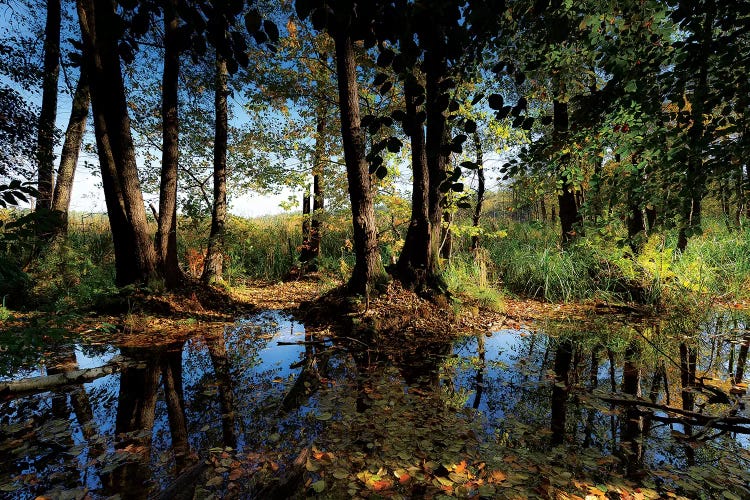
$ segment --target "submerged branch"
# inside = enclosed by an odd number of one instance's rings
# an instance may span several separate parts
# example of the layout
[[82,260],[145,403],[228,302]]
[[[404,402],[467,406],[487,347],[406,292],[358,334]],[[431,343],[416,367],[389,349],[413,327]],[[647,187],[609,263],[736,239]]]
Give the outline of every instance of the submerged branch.
[[[599,399],[603,401],[619,405],[628,406],[637,406],[648,408],[686,417],[689,421],[678,420],[682,423],[712,427],[720,429],[724,427],[731,426],[733,432],[739,432],[750,433],[750,428],[738,427],[744,425],[750,425],[750,418],[735,415],[715,416],[682,409],[656,403],[647,400],[619,397],[594,395]],[[662,418],[654,416],[656,420],[663,420]]]
[[0,382],[0,396],[5,397],[14,397],[29,393],[35,393],[48,391],[59,387],[90,382],[96,379],[118,372],[124,368],[135,365],[121,357],[115,357],[106,365],[94,368],[80,369],[45,376],[31,377],[13,381],[5,382]]

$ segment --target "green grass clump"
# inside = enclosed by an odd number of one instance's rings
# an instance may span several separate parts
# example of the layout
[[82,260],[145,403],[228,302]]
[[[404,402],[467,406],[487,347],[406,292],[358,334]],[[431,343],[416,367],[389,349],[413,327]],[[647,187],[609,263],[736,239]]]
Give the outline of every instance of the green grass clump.
[[502,292],[494,285],[497,281],[494,275],[493,266],[486,252],[481,249],[475,255],[459,254],[453,257],[448,264],[443,274],[444,279],[450,293],[458,300],[463,301],[474,302],[480,307],[496,311],[504,311],[504,297]]

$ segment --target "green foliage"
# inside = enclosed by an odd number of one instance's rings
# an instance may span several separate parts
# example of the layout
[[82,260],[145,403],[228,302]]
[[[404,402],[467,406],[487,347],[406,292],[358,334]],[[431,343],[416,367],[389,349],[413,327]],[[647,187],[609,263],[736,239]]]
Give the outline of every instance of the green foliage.
[[493,283],[497,283],[494,267],[486,252],[480,249],[475,256],[460,254],[451,259],[444,271],[443,277],[450,293],[454,296],[454,300],[464,303],[474,303],[483,308],[499,311],[504,310],[503,294]]
[[[36,304],[57,311],[65,311],[72,307],[92,307],[105,297],[117,292],[114,283],[114,257],[112,251],[111,237],[106,233],[95,233],[84,235],[76,232],[75,235],[54,244],[44,252],[42,256],[35,261],[32,271],[34,279],[31,293]],[[105,237],[109,237],[105,242]]]
[[639,254],[635,255],[618,235],[624,231],[613,226],[599,231],[589,230],[586,237],[563,251],[557,247],[557,227],[535,223],[518,223],[509,225],[507,238],[487,242],[486,246],[504,285],[513,292],[552,301],[565,301],[597,298],[601,299],[633,301],[654,304],[675,304],[690,299],[698,308],[700,303],[712,300],[742,300],[748,297],[750,278],[750,230],[730,232],[720,220],[709,220],[704,231],[684,253],[675,252],[676,231],[653,234],[644,244]]

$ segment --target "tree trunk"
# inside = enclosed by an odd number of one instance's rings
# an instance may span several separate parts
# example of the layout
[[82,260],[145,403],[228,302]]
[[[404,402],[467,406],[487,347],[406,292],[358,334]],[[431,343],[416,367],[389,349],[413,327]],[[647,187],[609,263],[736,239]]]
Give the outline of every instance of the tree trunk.
[[324,171],[326,151],[326,135],[328,108],[327,104],[322,104],[318,109],[316,119],[316,139],[313,163],[313,199],[312,216],[310,238],[310,250],[311,258],[315,259],[320,257],[322,220],[324,209]]
[[[577,207],[575,192],[575,188],[568,176],[561,172],[560,176],[561,184],[561,192],[558,196],[559,215],[561,226],[563,247],[567,245],[574,240],[577,235],[575,226],[583,223]],[[553,103],[554,126],[553,139],[556,151],[562,149],[569,126],[568,107],[567,103],[556,100]],[[561,169],[564,169],[564,165],[570,161],[570,154],[566,153],[560,157]]]
[[214,194],[211,226],[203,273],[201,278],[204,283],[213,283],[222,279],[224,237],[227,206],[226,189],[226,167],[228,132],[228,114],[227,99],[228,93],[226,60],[217,51],[216,62],[215,118],[214,164]]
[[405,93],[406,119],[404,124],[405,132],[409,136],[411,145],[413,182],[412,187],[411,214],[410,222],[406,235],[404,245],[397,263],[397,270],[400,280],[407,288],[418,289],[425,285],[428,274],[434,271],[432,253],[429,195],[430,191],[430,177],[427,164],[424,127],[417,115],[417,100],[422,94],[422,89],[415,80],[405,82]]
[[[628,239],[628,243],[631,248],[636,254],[639,253],[643,244],[643,239],[642,234],[646,229],[644,218],[640,206],[630,200],[630,211],[627,218]],[[632,196],[630,193],[628,196]]]
[[311,212],[311,205],[310,188],[308,184],[305,188],[302,200],[302,213],[303,217],[302,222],[302,235],[303,241],[300,253],[300,262],[308,262],[312,258],[310,250],[311,226],[311,222],[310,218]]
[[429,210],[431,258],[428,268],[433,275],[438,269],[438,259],[441,243],[441,233],[443,210],[442,204],[444,196],[440,188],[446,176],[446,166],[450,155],[443,148],[447,134],[447,120],[442,102],[449,97],[440,87],[447,71],[447,65],[444,53],[443,40],[440,39],[441,33],[430,33],[431,38],[430,49],[426,52],[424,65],[426,82],[425,91],[426,130],[425,143],[426,158],[429,175]]
[[162,84],[162,160],[159,205],[156,239],[156,247],[160,264],[166,287],[170,289],[176,288],[184,280],[179,265],[177,251],[177,209],[177,193],[179,149],[178,89],[180,41],[179,22],[176,11],[178,1],[170,0],[164,7],[165,51]]
[[452,237],[451,227],[453,220],[453,216],[452,212],[446,210],[443,214],[443,218],[444,226],[441,231],[441,238],[442,242],[440,248],[440,252],[441,258],[447,261],[451,259],[453,242]]
[[39,120],[38,133],[37,161],[38,165],[38,190],[39,194],[36,203],[36,209],[50,209],[52,200],[54,177],[54,152],[58,95],[58,83],[60,62],[61,6],[61,0],[47,0],[47,14],[45,30],[44,51],[44,67],[42,93],[42,101]]
[[478,179],[477,198],[473,219],[473,226],[476,232],[472,237],[471,249],[474,253],[478,250],[479,244],[479,224],[482,213],[485,191],[485,178],[483,166],[483,157],[482,146],[479,134],[476,131],[473,136],[476,153],[477,175]]
[[84,62],[88,75],[103,182],[115,247],[116,263],[116,281],[118,285],[147,282],[156,275],[156,254],[149,232],[137,168],[118,49],[118,39],[114,38],[119,21],[115,13],[113,4],[107,0],[78,0],[78,10],[84,45]]
[[56,228],[55,235],[67,234],[68,226],[68,215],[75,172],[86,126],[90,101],[90,96],[87,76],[84,68],[82,67],[73,100],[71,113],[65,136],[51,208],[61,214],[60,225]]
[[376,225],[370,174],[368,164],[365,158],[365,149],[364,140],[360,126],[359,97],[356,75],[356,63],[352,39],[346,31],[342,29],[335,33],[336,62],[341,121],[342,138],[352,212],[354,246],[356,261],[348,286],[351,292],[366,295],[370,284],[382,275],[382,264],[378,246]]
[[713,26],[716,13],[716,7],[714,1],[707,1],[705,8],[705,16],[702,28],[702,41],[697,60],[701,61],[691,102],[690,120],[691,124],[688,133],[688,152],[686,177],[682,193],[683,202],[682,211],[682,219],[679,230],[677,248],[681,252],[685,251],[690,235],[701,228],[701,202],[705,194],[707,175],[703,166],[706,143],[704,119],[704,113],[708,91],[708,57],[711,51]]
[[647,228],[649,234],[655,230],[656,224],[657,212],[655,207],[647,205],[645,209],[646,216]]

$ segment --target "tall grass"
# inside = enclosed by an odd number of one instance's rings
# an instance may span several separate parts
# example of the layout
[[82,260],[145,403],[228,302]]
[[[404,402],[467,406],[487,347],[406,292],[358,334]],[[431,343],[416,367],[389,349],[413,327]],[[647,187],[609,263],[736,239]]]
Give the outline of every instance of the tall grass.
[[463,253],[454,256],[448,263],[443,273],[443,277],[450,293],[454,296],[454,300],[474,302],[481,307],[501,312],[504,308],[504,299],[502,291],[497,288],[498,281],[495,267],[486,251],[480,248],[474,255]]
[[498,269],[498,274],[504,286],[515,293],[551,301],[565,301],[597,298],[619,300],[635,300],[652,304],[682,300],[686,294],[697,297],[725,300],[741,300],[750,298],[750,229],[731,231],[719,220],[707,219],[703,234],[690,240],[687,250],[681,254],[675,250],[676,237],[673,231],[652,235],[638,255],[611,236],[612,230],[598,232],[591,229],[586,236],[564,250],[559,247],[557,225],[542,225],[538,223],[507,223],[507,237],[486,242],[485,246]]

